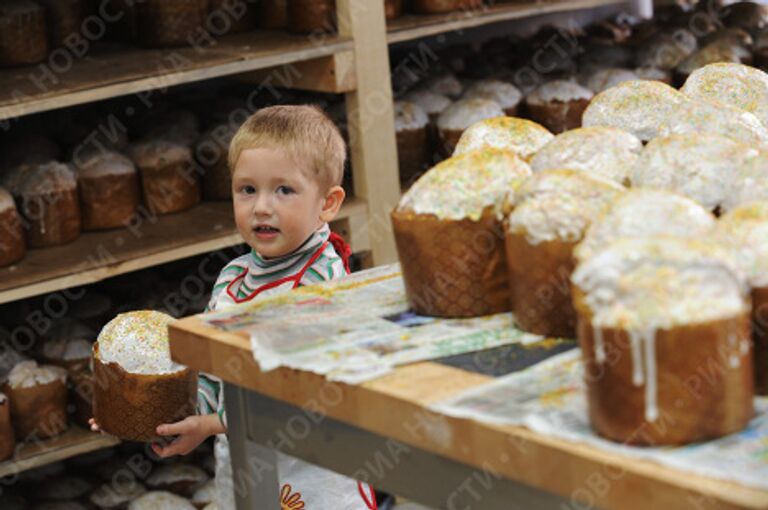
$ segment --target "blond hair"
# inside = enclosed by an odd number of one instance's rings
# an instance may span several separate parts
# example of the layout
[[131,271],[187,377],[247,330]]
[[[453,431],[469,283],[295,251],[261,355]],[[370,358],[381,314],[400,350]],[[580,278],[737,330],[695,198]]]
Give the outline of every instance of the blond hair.
[[319,107],[306,105],[280,105],[261,109],[249,117],[238,130],[230,143],[228,161],[232,173],[243,150],[265,147],[284,150],[296,161],[307,163],[312,175],[325,190],[342,182],[346,153],[345,143],[337,127]]

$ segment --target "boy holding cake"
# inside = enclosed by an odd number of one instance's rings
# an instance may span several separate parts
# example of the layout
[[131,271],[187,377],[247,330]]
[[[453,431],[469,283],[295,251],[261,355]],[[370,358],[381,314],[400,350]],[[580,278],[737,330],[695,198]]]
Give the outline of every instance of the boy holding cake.
[[[241,126],[231,142],[229,152],[235,220],[239,232],[252,251],[227,263],[216,281],[208,310],[218,310],[262,296],[341,277],[348,273],[348,249],[342,240],[330,231],[328,223],[334,219],[346,195],[341,185],[346,154],[345,144],[336,126],[317,108],[309,106],[275,106],[259,110]],[[167,445],[154,444],[153,449],[161,457],[188,454],[207,438],[216,434],[216,470],[217,510],[234,509],[234,494],[227,438],[222,381],[201,373],[198,391],[198,413],[179,422],[157,426],[157,435],[177,437]],[[281,501],[284,508],[302,508],[369,509],[357,481],[278,453],[278,469],[281,486]]]

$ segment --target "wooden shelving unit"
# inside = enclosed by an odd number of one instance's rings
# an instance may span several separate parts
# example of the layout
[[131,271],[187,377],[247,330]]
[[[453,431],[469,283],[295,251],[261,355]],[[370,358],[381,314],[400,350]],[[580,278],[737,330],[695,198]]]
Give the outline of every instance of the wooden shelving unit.
[[92,432],[73,426],[60,436],[39,442],[27,443],[18,448],[13,458],[0,463],[0,478],[7,476],[12,476],[24,471],[76,456],[116,445],[120,442],[117,438]]
[[[31,251],[16,265],[0,269],[0,304],[71,287],[91,283],[121,274],[240,244],[242,241],[234,225],[231,203],[225,202],[204,202],[190,210],[176,214],[145,219],[135,228],[85,233],[72,243],[58,247]],[[343,206],[337,221],[338,230],[350,230],[349,224],[357,225],[364,222],[366,217],[366,203],[353,199]],[[350,235],[350,243],[355,251],[370,250],[367,238],[359,231],[357,236]]]
[[506,21],[528,18],[535,16],[549,15],[606,7],[627,5],[631,2],[624,0],[542,0],[544,1],[499,3],[481,8],[436,15],[426,15],[408,14],[388,22],[387,40],[391,44],[442,34],[453,31],[458,31]]
[[[346,236],[355,252],[368,253],[372,264],[395,262],[396,254],[390,230],[389,213],[400,197],[392,109],[388,49],[391,44],[510,20],[596,8],[625,5],[635,7],[650,0],[549,0],[500,4],[483,10],[435,16],[407,15],[385,26],[383,4],[380,0],[367,0],[366,9],[359,9],[360,0],[337,0],[338,35],[308,38],[280,32],[255,32],[225,37],[206,47],[157,50],[120,46],[94,48],[88,56],[75,62],[70,69],[45,79],[37,66],[0,71],[0,126],[15,117],[236,74],[252,82],[285,75],[286,65],[296,71],[291,83],[275,83],[280,86],[346,94],[356,199],[348,200],[333,228]],[[239,244],[228,203],[205,202],[189,211],[159,218],[156,222],[145,220],[135,235],[130,229],[85,234],[69,245],[51,249],[30,251],[18,265],[0,270],[0,304],[105,279],[109,277]],[[73,428],[63,435],[45,442],[21,446],[15,458],[0,464],[1,477],[116,444],[116,439]]]

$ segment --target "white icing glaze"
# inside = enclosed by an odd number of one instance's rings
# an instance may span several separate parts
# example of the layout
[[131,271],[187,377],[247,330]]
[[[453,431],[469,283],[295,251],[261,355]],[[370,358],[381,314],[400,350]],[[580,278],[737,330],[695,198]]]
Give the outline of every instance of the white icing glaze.
[[717,225],[716,234],[722,238],[730,245],[735,247],[737,256],[753,287],[768,287],[768,201],[763,201],[741,206],[731,211],[720,218]]
[[689,134],[657,138],[653,140],[644,148],[636,162],[630,178],[633,186],[646,187],[674,191],[689,197],[710,210],[714,210],[723,203],[736,177],[735,167],[758,154],[754,149],[724,137],[704,134]]
[[535,154],[531,160],[531,167],[534,172],[555,168],[566,168],[582,171],[624,184],[628,182],[629,174],[642,148],[642,142],[632,134],[617,128],[607,127],[591,127],[571,130],[558,135]]
[[4,404],[7,400],[7,396],[3,393],[0,393],[0,404]]
[[571,280],[585,294],[585,302],[591,312],[594,326],[629,330],[638,330],[648,327],[659,329],[729,318],[748,311],[749,305],[747,297],[748,287],[733,253],[720,243],[668,237],[624,238],[609,244],[578,265]]
[[768,152],[761,152],[757,156],[746,161],[742,164],[735,168],[736,175],[732,182],[732,187],[729,191],[723,203],[723,210],[727,211],[731,210],[740,205],[758,201],[768,200],[768,178],[766,178],[766,170],[768,167]]
[[592,99],[593,95],[592,91],[584,87],[573,81],[565,80],[555,80],[542,84],[527,96],[526,101],[530,104],[535,104],[539,105],[554,102],[567,102],[579,100],[588,100]]
[[18,184],[17,191],[20,195],[31,196],[68,191],[76,188],[76,180],[75,175],[71,167],[67,164],[56,162],[50,162],[45,164],[35,165],[22,173],[20,180]]
[[209,480],[196,490],[191,500],[195,505],[206,505],[214,501],[215,497],[215,480]]
[[132,161],[124,155],[114,152],[99,152],[88,157],[77,167],[77,176],[80,178],[95,178],[113,175],[128,175],[136,173],[136,169]]
[[493,100],[504,109],[516,107],[521,101],[523,96],[520,90],[512,84],[498,80],[480,80],[469,87],[464,94],[463,98],[484,98]]
[[595,328],[593,331],[594,342],[595,346],[595,358],[598,363],[603,363],[606,361],[607,357],[605,349],[605,343],[603,334],[603,330],[600,328]]
[[408,93],[403,97],[403,100],[419,105],[428,115],[438,115],[449,106],[452,102],[448,97],[429,90],[415,90]]
[[761,121],[764,126],[768,127],[768,74],[755,68],[735,63],[720,63],[708,65],[696,70],[690,75],[682,89],[683,93],[692,98],[698,98],[706,100],[714,100],[752,113]]
[[662,121],[662,127],[660,131],[663,135],[672,134],[705,133],[715,134],[741,142],[751,146],[764,149],[768,147],[768,129],[762,125],[755,115],[743,110],[714,102],[698,99],[700,100],[687,100],[680,104],[674,113]]
[[546,128],[532,121],[515,117],[497,117],[477,122],[464,131],[454,151],[454,156],[484,148],[493,148],[510,150],[527,160],[555,136],[546,129]]
[[140,142],[132,146],[129,150],[131,158],[140,169],[144,172],[162,168],[167,164],[182,161],[192,161],[191,150],[187,146],[174,142],[163,140],[152,140]]
[[446,130],[453,130],[462,131],[479,121],[495,117],[499,117],[505,115],[502,109],[495,101],[479,98],[472,99],[464,99],[457,101],[449,106],[442,112],[438,118],[437,125],[439,129]]
[[71,361],[88,359],[91,355],[92,343],[84,339],[62,339],[46,341],[42,350],[45,357],[50,360],[58,360]]
[[425,128],[429,123],[429,118],[427,113],[420,107],[413,103],[402,101],[396,101],[393,106],[395,118],[395,128],[397,132],[405,130],[416,130]]
[[425,86],[425,88],[434,92],[448,97],[455,98],[459,97],[462,93],[464,88],[461,82],[452,74],[446,74],[444,75],[435,77],[428,80]]
[[121,505],[126,504],[144,494],[146,490],[143,485],[131,477],[122,478],[118,483],[106,483],[102,485],[90,495],[90,501],[99,508],[113,508]]
[[217,510],[217,506],[215,502],[212,502],[205,506],[203,510]]
[[574,253],[577,260],[585,260],[611,243],[622,238],[638,238],[659,236],[686,237],[694,239],[706,237],[715,224],[715,217],[699,204],[688,198],[672,192],[660,190],[636,188],[632,189],[618,197],[600,216],[593,220],[583,239],[576,248]]
[[457,220],[468,219],[478,222],[487,208],[491,208],[498,219],[502,218],[511,205],[512,195],[516,187],[531,174],[529,166],[513,152],[494,149],[488,149],[463,154],[447,159],[426,172],[403,196],[398,207],[398,211],[410,211],[417,214],[430,214],[444,220]]
[[8,376],[8,383],[12,389],[31,388],[39,385],[43,385],[58,381],[65,382],[67,375],[66,371],[59,367],[44,365],[38,365],[36,361],[31,360],[18,363],[10,372]]
[[121,314],[104,326],[98,338],[100,360],[105,363],[114,362],[118,364],[129,373],[142,374],[163,374],[180,372],[184,367],[172,361],[170,355],[167,326],[175,320],[166,314],[154,311],[138,311]]
[[0,187],[0,212],[4,212],[9,209],[15,209],[15,203],[13,198],[11,194],[4,188]]
[[677,66],[677,71],[685,76],[689,75],[696,70],[710,64],[724,62],[739,63],[751,58],[751,52],[740,45],[723,42],[715,42],[700,49],[689,56]]
[[587,80],[585,84],[587,88],[596,94],[604,91],[623,82],[641,79],[631,70],[619,68],[608,68],[599,70],[593,73]]
[[622,83],[597,95],[586,109],[583,116],[583,127],[600,126],[607,126],[620,128],[633,134],[643,141],[647,141],[659,135],[661,124],[674,115],[681,104],[685,101],[685,97],[681,93],[664,83],[646,80],[637,80]]
[[196,510],[196,508],[186,499],[166,491],[152,491],[144,494],[130,503],[127,510]]
[[591,176],[583,172],[572,170],[548,170],[535,174],[522,185],[515,194],[515,207],[509,218],[508,231],[524,234],[531,245],[556,240],[573,242],[578,241],[583,235],[592,218],[598,214],[626,189],[612,181]]
[[188,482],[195,484],[205,482],[209,477],[202,469],[194,465],[182,463],[177,464],[161,465],[154,469],[146,481],[147,485],[151,487],[156,487],[173,484],[177,482]]

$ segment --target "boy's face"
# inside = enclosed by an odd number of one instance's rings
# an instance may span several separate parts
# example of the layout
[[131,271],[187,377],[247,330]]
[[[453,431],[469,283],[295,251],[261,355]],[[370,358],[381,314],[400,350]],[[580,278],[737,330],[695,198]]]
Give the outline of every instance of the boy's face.
[[288,254],[298,248],[324,222],[321,218],[325,197],[320,191],[318,182],[309,176],[309,170],[289,157],[284,151],[267,148],[253,148],[241,152],[232,176],[233,196],[235,219],[238,230],[246,242],[263,257],[272,258]]

